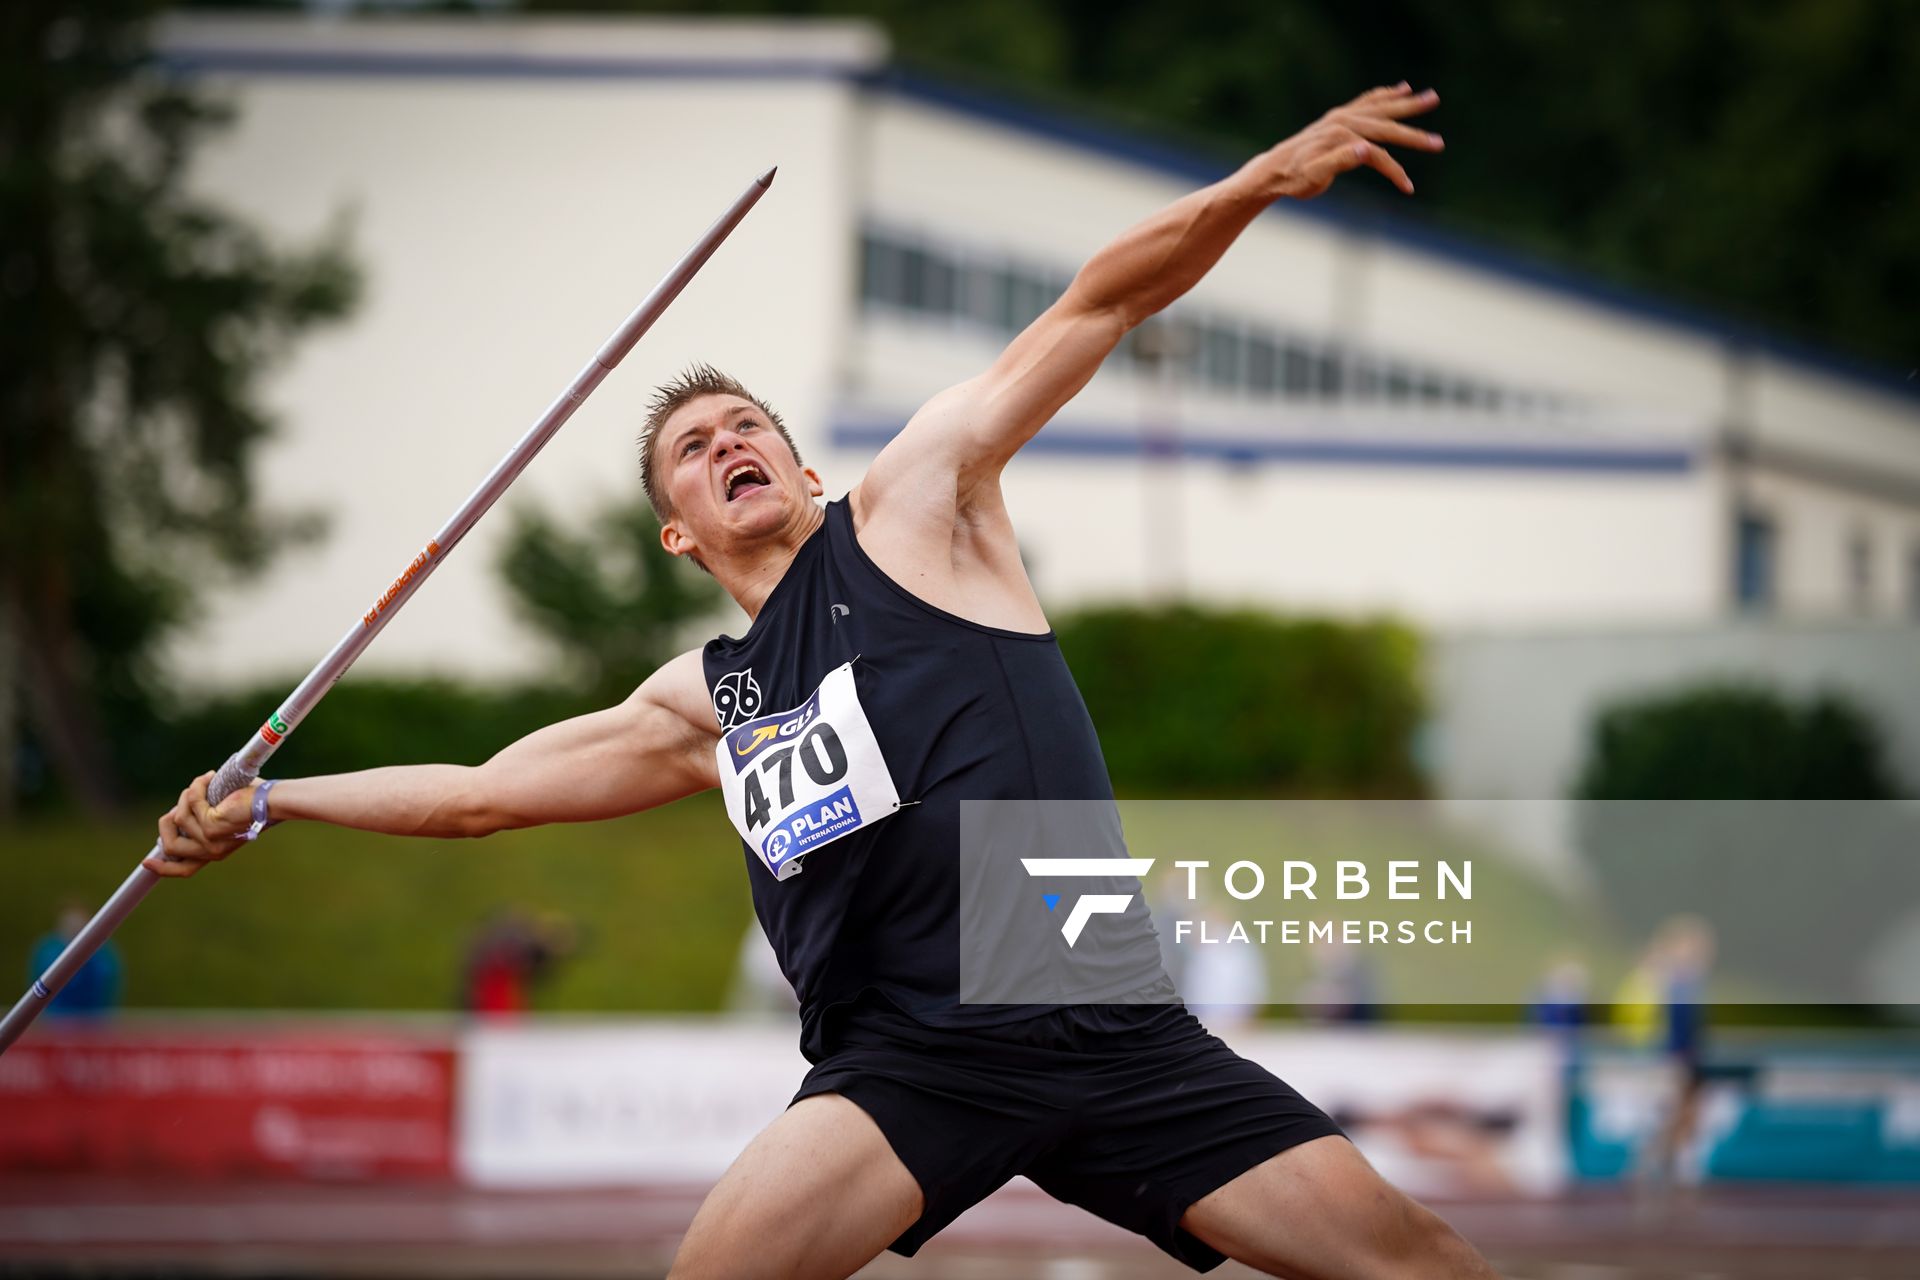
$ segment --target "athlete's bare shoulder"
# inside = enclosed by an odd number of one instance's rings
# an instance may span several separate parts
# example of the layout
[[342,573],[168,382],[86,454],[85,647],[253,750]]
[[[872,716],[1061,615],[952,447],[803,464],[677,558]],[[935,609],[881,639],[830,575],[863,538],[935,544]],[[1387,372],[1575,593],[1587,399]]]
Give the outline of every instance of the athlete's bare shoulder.
[[848,496],[854,527],[861,547],[884,574],[917,597],[945,611],[980,624],[1024,632],[1045,632],[1047,623],[1021,561],[1013,524],[1001,493],[997,471],[983,476],[972,472],[955,448],[951,419],[968,411],[954,388],[930,401],[881,453]]
[[706,685],[701,650],[693,649],[680,654],[661,666],[639,686],[629,700],[667,712],[683,724],[705,749],[709,750],[718,739],[719,731]]

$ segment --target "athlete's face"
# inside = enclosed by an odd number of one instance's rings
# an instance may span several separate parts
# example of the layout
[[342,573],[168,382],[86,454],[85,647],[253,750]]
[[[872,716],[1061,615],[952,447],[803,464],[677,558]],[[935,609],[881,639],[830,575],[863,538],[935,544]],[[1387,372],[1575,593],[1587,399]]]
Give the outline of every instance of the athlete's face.
[[825,492],[817,473],[801,467],[782,435],[753,403],[732,395],[718,394],[690,400],[665,421],[654,442],[656,465],[673,511],[662,529],[662,544],[674,555],[696,555],[711,568],[717,558],[808,523],[816,516],[812,499]]

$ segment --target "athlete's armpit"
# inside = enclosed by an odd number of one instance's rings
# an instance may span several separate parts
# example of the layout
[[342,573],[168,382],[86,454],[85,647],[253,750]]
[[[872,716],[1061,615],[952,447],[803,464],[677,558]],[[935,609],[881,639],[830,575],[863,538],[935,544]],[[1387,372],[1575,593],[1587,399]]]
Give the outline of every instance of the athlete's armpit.
[[719,732],[706,698],[699,651],[690,651],[665,664],[620,705],[545,727],[503,750],[476,771],[475,789],[489,829],[510,829],[551,823],[595,821],[647,810],[718,785],[713,750]]

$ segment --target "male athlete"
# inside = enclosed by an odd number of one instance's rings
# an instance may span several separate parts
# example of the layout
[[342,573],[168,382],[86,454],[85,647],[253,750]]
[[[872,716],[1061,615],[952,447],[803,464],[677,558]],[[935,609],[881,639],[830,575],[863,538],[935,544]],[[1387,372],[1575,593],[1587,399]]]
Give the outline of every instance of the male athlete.
[[620,706],[542,729],[475,768],[425,765],[259,784],[210,809],[203,776],[160,821],[162,875],[189,875],[240,847],[251,817],[316,821],[388,833],[445,837],[629,815],[718,785],[744,842],[755,909],[801,1002],[802,1046],[812,1066],[793,1105],[748,1146],[699,1209],[672,1268],[674,1277],[845,1277],[889,1246],[906,1255],[1014,1174],[1134,1231],[1201,1271],[1227,1257],[1292,1277],[1492,1277],[1485,1263],[1441,1221],[1384,1182],[1323,1113],[1212,1037],[1179,1004],[963,1005],[957,1000],[959,810],[961,799],[1112,800],[1095,732],[1022,566],[998,477],[1015,452],[1085,385],[1125,333],[1187,292],[1272,201],[1316,196],[1344,171],[1369,166],[1412,193],[1387,144],[1437,152],[1441,140],[1404,122],[1438,103],[1404,84],[1373,90],[1125,233],[1090,259],[1064,294],[979,377],[940,393],[919,410],[844,499],[821,506],[822,480],[800,461],[780,417],[739,385],[703,365],[659,392],[642,435],[642,477],[667,550],[710,571],[753,621],[665,664]]

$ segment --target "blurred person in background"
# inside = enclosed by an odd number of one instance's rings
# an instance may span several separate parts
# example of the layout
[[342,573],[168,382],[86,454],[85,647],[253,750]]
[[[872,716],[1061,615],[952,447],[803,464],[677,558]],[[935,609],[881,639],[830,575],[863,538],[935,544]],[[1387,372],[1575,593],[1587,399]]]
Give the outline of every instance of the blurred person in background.
[[1529,1020],[1535,1025],[1546,1029],[1561,1052],[1563,1060],[1570,1062],[1577,1051],[1581,1030],[1587,1021],[1587,1007],[1590,997],[1588,972],[1584,963],[1575,956],[1564,956],[1554,961],[1543,976],[1528,1008]]
[[1707,1073],[1704,1062],[1706,1023],[1705,991],[1714,951],[1714,938],[1710,926],[1698,917],[1680,914],[1660,924],[1635,967],[1622,982],[1614,1001],[1614,1022],[1626,1044],[1660,1060],[1662,1072],[1660,1117],[1636,1160],[1636,1182],[1642,1190],[1658,1195],[1677,1181],[1681,1163],[1697,1131],[1700,1099]]
[[[1439,102],[1403,83],[1370,91],[1129,230],[1091,257],[1062,296],[980,375],[936,395],[894,436],[844,498],[822,506],[823,480],[802,462],[779,414],[733,379],[700,365],[657,393],[641,436],[641,481],[661,521],[661,545],[710,572],[753,622],[667,663],[620,706],[538,731],[477,768],[417,766],[257,784],[210,808],[203,776],[159,822],[163,851],[146,864],[164,876],[188,876],[239,848],[255,822],[293,818],[415,836],[479,836],[507,828],[618,817],[718,786],[741,839],[757,915],[801,1004],[802,1049],[813,1065],[792,1105],[738,1157],[697,1213],[674,1264],[674,1276],[848,1276],[887,1247],[906,1255],[1015,1175],[1145,1237],[1197,1270],[1231,1257],[1281,1275],[1493,1276],[1482,1259],[1438,1218],[1383,1181],[1326,1115],[1266,1070],[1234,1054],[1178,1004],[1129,998],[1171,992],[1145,931],[1112,955],[1115,986],[1087,1005],[962,1005],[959,1001],[959,811],[963,799],[1113,800],[1096,733],[1025,571],[999,481],[1004,466],[1087,382],[1128,333],[1187,292],[1275,200],[1313,198],[1346,171],[1372,167],[1409,195],[1413,185],[1387,146],[1440,151],[1441,139],[1407,122]],[[746,298],[742,314],[779,316],[778,298]]]
[[550,980],[556,966],[575,951],[578,939],[573,924],[558,913],[531,914],[515,907],[500,909],[481,926],[470,943],[464,968],[461,1005],[467,1013],[489,1018],[512,1017],[530,1010],[535,989]]
[[[101,1019],[117,1008],[121,990],[121,966],[117,951],[110,941],[103,944],[55,997],[43,1016],[50,1018],[81,1019]],[[54,928],[35,942],[31,950],[29,981],[34,980],[47,971],[88,921],[91,913],[83,903],[70,899],[62,903]]]
[[1666,1064],[1669,1104],[1662,1122],[1641,1159],[1638,1174],[1642,1185],[1656,1192],[1679,1181],[1681,1163],[1698,1133],[1701,1100],[1708,1073],[1704,1059],[1707,1024],[1706,986],[1715,950],[1713,929],[1698,916],[1682,915],[1669,919],[1660,927],[1649,949],[1651,994],[1656,1002],[1658,1046]]

